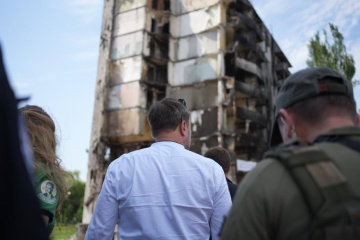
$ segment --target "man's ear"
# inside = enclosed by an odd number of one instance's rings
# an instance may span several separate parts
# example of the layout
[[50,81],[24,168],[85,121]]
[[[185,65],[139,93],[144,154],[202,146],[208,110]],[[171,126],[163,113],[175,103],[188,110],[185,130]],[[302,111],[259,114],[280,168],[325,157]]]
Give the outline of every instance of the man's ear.
[[183,120],[180,125],[180,132],[182,136],[186,136],[187,132],[188,125],[186,121],[184,120]]
[[295,130],[294,126],[294,122],[292,117],[286,109],[280,109],[279,114],[280,121],[284,121],[283,126],[284,124],[284,129],[279,131],[283,131],[282,134],[285,134],[288,139],[292,138],[294,130]]

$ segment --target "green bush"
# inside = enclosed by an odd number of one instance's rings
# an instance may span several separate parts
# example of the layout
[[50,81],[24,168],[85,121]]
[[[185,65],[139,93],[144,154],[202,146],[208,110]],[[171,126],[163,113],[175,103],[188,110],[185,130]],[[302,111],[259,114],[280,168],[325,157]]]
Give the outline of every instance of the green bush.
[[75,224],[81,222],[82,222],[82,218],[83,206],[85,187],[85,183],[80,180],[79,177],[79,172],[75,171],[71,174],[73,175],[75,180],[73,181],[72,186],[71,186],[60,210],[61,211],[57,213],[56,217],[57,223],[70,224]]
[[76,224],[68,224],[70,225],[64,224],[56,224],[54,229],[51,235],[51,240],[67,240],[69,239],[76,234]]

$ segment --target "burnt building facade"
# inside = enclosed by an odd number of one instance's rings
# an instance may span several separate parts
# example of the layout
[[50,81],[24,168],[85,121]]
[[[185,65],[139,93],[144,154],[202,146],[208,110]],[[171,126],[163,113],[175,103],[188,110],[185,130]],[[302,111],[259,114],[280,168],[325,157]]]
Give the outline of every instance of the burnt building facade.
[[[147,111],[151,104],[165,97],[184,98],[191,113],[192,133],[193,137],[191,150],[201,154],[209,148],[215,146],[222,146],[228,149],[235,159],[257,161],[267,149],[270,130],[273,120],[274,101],[279,87],[284,79],[290,75],[289,69],[291,65],[270,33],[248,0],[105,0],[104,7],[95,102],[83,215],[83,224],[78,227],[78,238],[82,239],[86,226],[90,221],[107,167],[110,162],[124,153],[149,146],[153,141],[146,118]],[[237,169],[234,163],[230,178],[237,182]]]

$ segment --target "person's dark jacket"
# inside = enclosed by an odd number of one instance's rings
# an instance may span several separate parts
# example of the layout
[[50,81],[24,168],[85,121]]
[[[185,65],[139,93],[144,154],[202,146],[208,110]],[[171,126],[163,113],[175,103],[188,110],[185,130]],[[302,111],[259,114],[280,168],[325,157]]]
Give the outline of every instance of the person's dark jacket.
[[15,240],[26,239],[49,240],[41,214],[39,205],[28,169],[25,163],[21,145],[20,130],[19,126],[21,124],[17,107],[17,100],[11,87],[8,80],[3,62],[1,48],[0,49],[0,140],[0,157],[1,161],[0,174],[2,186],[2,207],[2,212],[3,220],[0,229],[2,235],[2,239],[10,239]]
[[237,185],[233,183],[227,178],[226,179],[228,186],[231,197],[232,200],[235,195],[237,189]]

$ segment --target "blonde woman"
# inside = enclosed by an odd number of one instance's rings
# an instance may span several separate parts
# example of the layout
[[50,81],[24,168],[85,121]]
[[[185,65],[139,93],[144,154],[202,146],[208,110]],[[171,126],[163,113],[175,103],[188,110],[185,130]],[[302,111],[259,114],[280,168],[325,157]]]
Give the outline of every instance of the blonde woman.
[[36,194],[40,202],[43,218],[50,235],[56,223],[55,217],[63,202],[67,192],[67,185],[65,181],[66,176],[72,176],[61,167],[61,162],[56,153],[56,148],[57,144],[55,132],[55,124],[51,117],[41,107],[33,105],[27,105],[19,109],[24,117],[32,147],[34,159],[36,179]]

